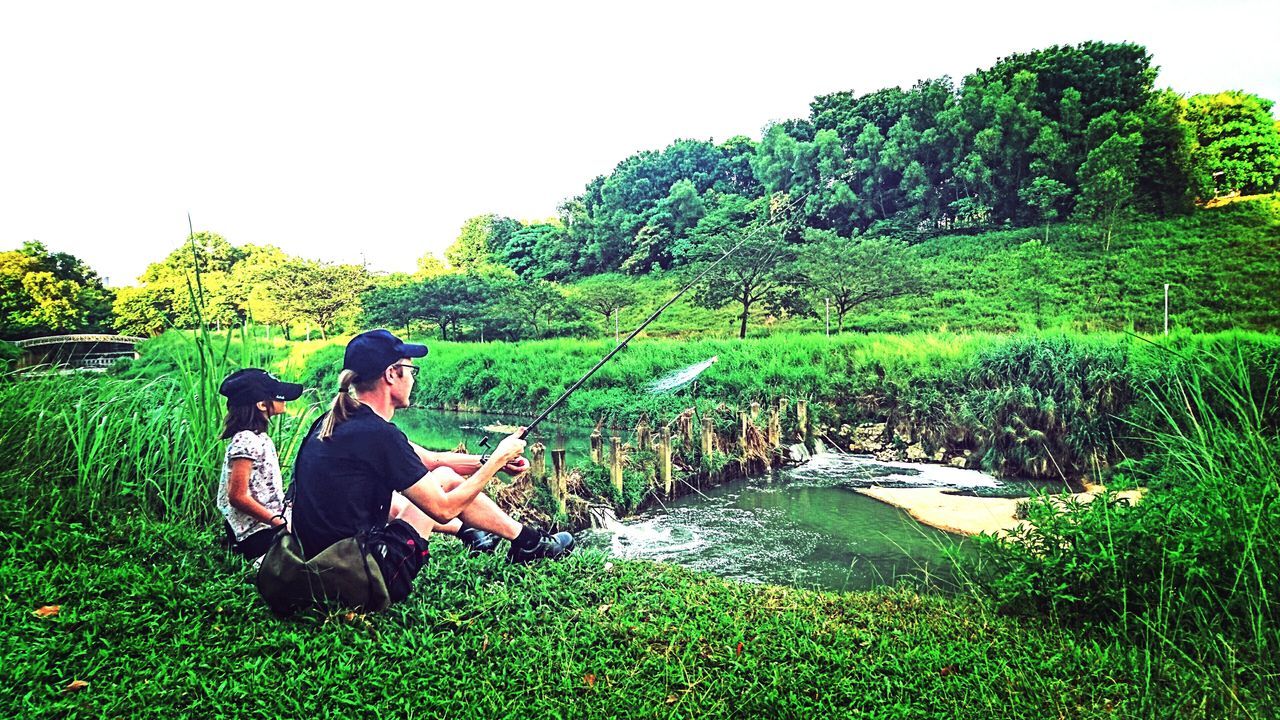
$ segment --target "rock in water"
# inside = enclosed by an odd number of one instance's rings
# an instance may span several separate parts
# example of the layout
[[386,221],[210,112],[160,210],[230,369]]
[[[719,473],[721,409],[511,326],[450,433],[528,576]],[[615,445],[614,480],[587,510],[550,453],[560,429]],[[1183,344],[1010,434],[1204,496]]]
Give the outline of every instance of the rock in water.
[[798,463],[805,462],[811,459],[811,455],[805,445],[801,443],[797,443],[790,446],[788,449],[791,460]]

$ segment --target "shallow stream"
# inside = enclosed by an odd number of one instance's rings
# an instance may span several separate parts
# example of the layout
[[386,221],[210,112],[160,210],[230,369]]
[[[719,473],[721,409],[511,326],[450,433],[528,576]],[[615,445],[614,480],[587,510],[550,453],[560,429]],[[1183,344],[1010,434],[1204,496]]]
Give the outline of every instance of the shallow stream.
[[[738,580],[834,590],[863,589],[909,577],[927,581],[946,580],[943,553],[962,539],[920,524],[903,511],[857,493],[856,489],[873,485],[904,487],[944,487],[984,494],[999,490],[1001,482],[981,472],[934,465],[881,462],[868,457],[824,452],[803,465],[764,476],[699,490],[635,517],[620,521],[604,518],[603,526],[580,534],[582,545],[602,549],[617,557],[672,563]],[[501,425],[518,426],[521,418],[415,409],[398,413],[396,420],[411,440],[431,449],[450,449],[463,441],[475,452],[479,438],[487,434],[493,444],[502,436]],[[590,428],[542,425],[533,440],[566,448],[568,465],[584,466],[588,461]]]

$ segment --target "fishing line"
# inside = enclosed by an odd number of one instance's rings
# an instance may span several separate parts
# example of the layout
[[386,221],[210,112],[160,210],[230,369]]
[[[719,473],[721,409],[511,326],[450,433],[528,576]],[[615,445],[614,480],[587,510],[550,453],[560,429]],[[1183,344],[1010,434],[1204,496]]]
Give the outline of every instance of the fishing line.
[[706,370],[713,364],[718,361],[718,356],[713,356],[708,359],[673,372],[659,379],[646,384],[651,393],[662,393],[676,390],[693,382]]

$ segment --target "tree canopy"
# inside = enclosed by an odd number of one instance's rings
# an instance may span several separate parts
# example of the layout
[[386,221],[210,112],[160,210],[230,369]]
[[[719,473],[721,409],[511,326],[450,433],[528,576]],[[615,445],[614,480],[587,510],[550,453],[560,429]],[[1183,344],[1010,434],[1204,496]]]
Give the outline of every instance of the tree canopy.
[[29,241],[19,250],[0,252],[0,337],[15,339],[52,334],[106,330],[109,326],[113,293],[105,287],[99,275],[72,254],[50,252],[41,242]]

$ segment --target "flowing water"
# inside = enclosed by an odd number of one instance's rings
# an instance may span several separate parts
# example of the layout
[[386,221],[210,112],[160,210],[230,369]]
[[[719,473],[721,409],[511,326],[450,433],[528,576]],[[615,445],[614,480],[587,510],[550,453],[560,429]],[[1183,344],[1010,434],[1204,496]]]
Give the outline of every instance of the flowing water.
[[[739,580],[835,590],[863,589],[909,577],[929,582],[946,579],[943,549],[961,542],[961,538],[919,524],[905,512],[857,493],[856,489],[872,485],[907,487],[949,487],[965,493],[990,494],[1001,492],[1002,483],[980,472],[934,465],[880,462],[865,456],[822,453],[802,465],[765,476],[700,490],[633,518],[617,521],[608,513],[597,513],[603,527],[581,533],[581,543],[619,557],[677,564]],[[480,438],[488,434],[492,443],[527,419],[489,415],[413,409],[397,412],[396,421],[410,439],[432,450],[451,449],[463,441],[473,453]],[[552,447],[565,447],[569,467],[588,464],[590,428],[542,424],[530,438]]]
[[833,590],[863,589],[909,577],[932,583],[947,579],[943,550],[960,542],[961,538],[919,524],[903,511],[857,493],[855,489],[872,485],[914,487],[994,488],[999,482],[979,472],[939,466],[879,462],[867,457],[823,453],[802,466],[688,495],[636,518],[607,522],[605,527],[585,533],[584,545],[604,549],[618,557],[672,563],[738,580]]

